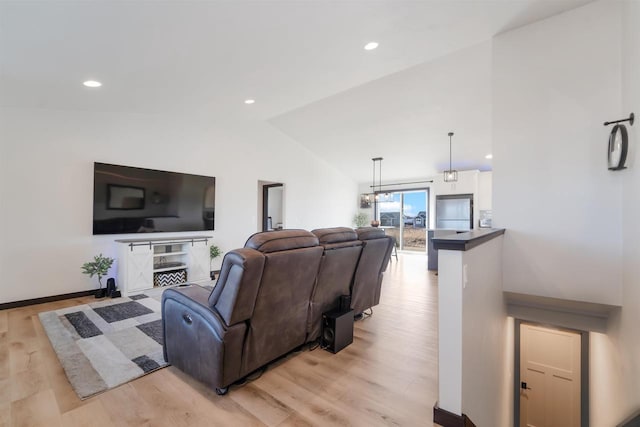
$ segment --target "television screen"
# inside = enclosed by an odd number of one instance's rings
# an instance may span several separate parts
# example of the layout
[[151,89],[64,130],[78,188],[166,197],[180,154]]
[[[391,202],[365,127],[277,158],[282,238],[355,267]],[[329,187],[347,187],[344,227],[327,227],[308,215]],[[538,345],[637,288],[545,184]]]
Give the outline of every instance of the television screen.
[[214,229],[215,195],[215,177],[188,174],[100,163],[96,162],[94,168],[93,234],[111,234],[190,231],[210,231]]

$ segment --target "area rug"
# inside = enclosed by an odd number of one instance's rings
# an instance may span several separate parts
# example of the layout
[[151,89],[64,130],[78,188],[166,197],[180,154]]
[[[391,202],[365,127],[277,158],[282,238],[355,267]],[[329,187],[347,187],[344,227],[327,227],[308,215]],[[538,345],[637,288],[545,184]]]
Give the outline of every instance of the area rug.
[[48,312],[39,313],[40,320],[73,388],[80,398],[84,399],[142,376],[168,365],[164,362],[162,343],[161,297],[163,289],[153,289],[144,294],[105,300]]

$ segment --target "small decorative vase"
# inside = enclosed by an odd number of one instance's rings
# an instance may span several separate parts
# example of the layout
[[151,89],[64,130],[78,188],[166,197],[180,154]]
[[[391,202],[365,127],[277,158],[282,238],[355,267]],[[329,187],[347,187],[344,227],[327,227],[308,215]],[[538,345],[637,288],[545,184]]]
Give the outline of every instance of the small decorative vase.
[[210,271],[210,278],[211,280],[215,280],[216,279],[215,272],[216,271]]
[[378,227],[380,224],[380,222],[375,220],[372,220],[371,222],[371,226],[374,227]]

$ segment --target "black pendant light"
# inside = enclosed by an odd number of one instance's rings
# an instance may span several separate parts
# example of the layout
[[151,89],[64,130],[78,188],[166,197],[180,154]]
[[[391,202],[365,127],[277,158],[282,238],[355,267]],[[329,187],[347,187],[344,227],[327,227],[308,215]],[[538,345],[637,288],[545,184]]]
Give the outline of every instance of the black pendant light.
[[458,171],[452,169],[452,137],[454,134],[453,132],[449,132],[448,134],[450,141],[450,165],[449,170],[445,170],[444,173],[444,181],[447,182],[457,182],[458,178]]
[[[374,196],[374,201],[373,199],[374,207],[374,213],[373,218],[371,222],[371,227],[378,227],[381,223],[377,220],[378,214],[378,203],[382,184],[381,183],[381,161],[384,159],[381,157],[372,158],[373,164],[373,177],[372,188]],[[376,162],[378,162],[379,170],[379,175],[378,188],[376,191]]]

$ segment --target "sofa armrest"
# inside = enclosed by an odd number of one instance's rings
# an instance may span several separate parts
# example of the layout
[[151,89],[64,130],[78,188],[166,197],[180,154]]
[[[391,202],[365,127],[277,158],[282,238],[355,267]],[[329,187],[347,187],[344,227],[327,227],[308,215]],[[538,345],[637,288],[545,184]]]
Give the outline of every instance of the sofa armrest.
[[[168,300],[172,300],[180,304],[182,308],[189,311],[189,313],[194,312],[203,318],[207,320],[212,329],[212,331],[219,339],[223,339],[227,326],[219,314],[215,309],[211,309],[208,305],[208,299],[211,291],[197,285],[191,285],[184,287],[179,287],[167,289],[163,292],[162,299],[162,312],[163,324],[165,319],[165,306]],[[188,319],[181,319],[186,323]]]
[[198,286],[185,287],[165,290],[162,297],[162,314],[164,343],[163,348],[165,361],[213,388],[224,388],[239,378],[243,343],[246,331],[245,322],[228,327],[217,311],[208,306],[209,291]]

